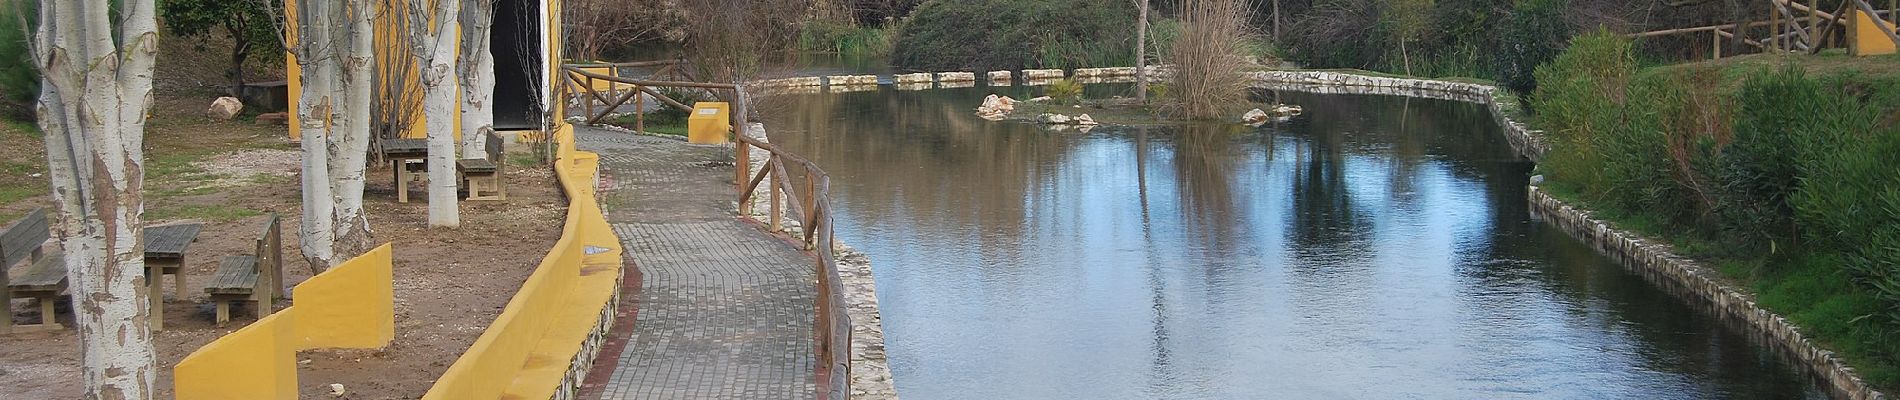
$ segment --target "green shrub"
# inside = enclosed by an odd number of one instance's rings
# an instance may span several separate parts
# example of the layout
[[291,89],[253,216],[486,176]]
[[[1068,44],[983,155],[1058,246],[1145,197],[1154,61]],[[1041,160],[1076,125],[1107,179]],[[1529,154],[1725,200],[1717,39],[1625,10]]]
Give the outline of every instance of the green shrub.
[[1050,83],[1045,86],[1045,95],[1049,96],[1052,101],[1064,104],[1076,104],[1080,102],[1083,94],[1083,85],[1075,81],[1068,79],[1062,79]]
[[[25,32],[32,27],[20,27],[20,20],[35,21],[37,3],[25,0],[0,0],[0,117],[25,120],[32,118],[32,105],[39,96],[39,77],[26,48],[28,38]],[[16,10],[23,10],[30,15],[22,17],[15,14]]]
[[1579,188],[1581,194],[1592,200],[1607,200],[1620,192],[1614,185],[1618,180],[1601,166],[1610,156],[1611,149],[1603,141],[1618,135],[1612,131],[1626,129],[1630,108],[1628,102],[1631,84],[1637,68],[1630,43],[1610,33],[1601,31],[1575,39],[1569,49],[1535,72],[1538,81],[1542,83],[1533,94],[1532,107],[1536,112],[1536,122],[1545,129],[1552,148],[1543,161],[1552,179],[1567,182]]
[[902,28],[893,51],[893,64],[901,68],[923,70],[971,69],[986,70],[1053,67],[1093,67],[1134,65],[1134,31],[1128,28],[1136,18],[1133,4],[1120,0],[1057,0],[1035,1],[1000,0],[930,0],[918,6]]
[[804,26],[800,33],[798,44],[800,50],[808,51],[837,53],[851,57],[882,57],[890,54],[894,44],[896,27],[870,27],[824,22],[813,22]]

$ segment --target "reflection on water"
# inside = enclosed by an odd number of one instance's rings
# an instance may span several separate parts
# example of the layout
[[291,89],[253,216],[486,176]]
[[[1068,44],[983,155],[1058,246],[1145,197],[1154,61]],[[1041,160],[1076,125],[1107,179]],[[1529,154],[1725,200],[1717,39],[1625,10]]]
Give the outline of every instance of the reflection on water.
[[[991,90],[1024,98],[1039,94],[1038,86],[779,96],[772,138],[832,172],[841,238],[872,256],[876,268],[889,354],[900,392],[908,399],[1563,398],[1822,398],[1808,381],[1738,334],[1695,312],[1561,233],[1531,222],[1523,196],[1529,164],[1517,161],[1481,107],[1461,103],[1381,97],[1279,94],[1284,102],[1306,106],[1303,118],[1258,129],[1213,125],[1059,133],[1020,123],[982,121],[970,111]],[[1092,86],[1091,93],[1124,89]]]

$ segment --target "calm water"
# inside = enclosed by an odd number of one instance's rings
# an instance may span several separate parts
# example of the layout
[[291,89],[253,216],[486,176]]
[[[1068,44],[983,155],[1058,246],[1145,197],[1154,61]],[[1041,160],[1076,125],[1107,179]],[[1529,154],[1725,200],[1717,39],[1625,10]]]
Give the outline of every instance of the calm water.
[[1462,103],[1385,97],[1282,94],[1284,102],[1306,106],[1306,115],[1286,124],[1255,129],[1211,126],[1054,132],[1022,123],[981,121],[970,112],[985,93],[1034,94],[1035,88],[977,88],[906,92],[885,88],[874,92],[779,96],[772,139],[810,157],[833,174],[841,239],[869,254],[875,263],[889,354],[899,391],[908,400],[938,399],[1559,398],[1825,398],[1808,380],[1745,337],[1688,308],[1556,230],[1531,221],[1524,198],[1529,164],[1516,160],[1482,108]]

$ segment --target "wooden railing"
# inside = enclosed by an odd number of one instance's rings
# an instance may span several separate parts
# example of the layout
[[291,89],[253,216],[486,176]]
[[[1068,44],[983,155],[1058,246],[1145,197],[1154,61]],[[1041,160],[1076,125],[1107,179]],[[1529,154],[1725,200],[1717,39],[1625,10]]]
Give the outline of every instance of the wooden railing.
[[[621,76],[619,71],[624,68],[648,67],[659,66],[660,70],[651,75],[657,77],[690,78],[681,61],[656,61],[606,64],[563,64],[564,78],[569,82],[560,86],[563,93],[561,99],[578,97],[584,112],[585,123],[591,125],[599,123],[621,106],[631,101],[635,104],[635,131],[644,131],[644,121],[645,99],[651,97],[667,106],[690,112],[691,106],[659,92],[654,88],[700,89],[732,93],[729,102],[733,104],[734,127],[742,127],[744,108],[743,93],[736,84],[644,79]],[[596,102],[604,106],[596,109]]]
[[[852,324],[849,317],[836,263],[834,229],[829,191],[831,178],[814,163],[762,140],[741,134],[735,136],[735,166],[738,185],[738,200],[743,212],[750,213],[754,196],[763,183],[767,193],[769,228],[775,232],[783,231],[787,213],[795,213],[802,230],[800,241],[817,256],[818,296],[816,300],[816,319],[814,324],[819,371],[817,385],[822,399],[848,399]],[[756,174],[749,173],[751,152],[754,147],[766,152],[768,157]],[[797,166],[798,173],[787,166],[788,162]],[[802,177],[802,185],[793,181]]]
[[[731,108],[735,158],[735,187],[742,214],[751,214],[754,194],[764,188],[769,202],[768,228],[775,233],[784,231],[788,214],[795,216],[802,231],[797,239],[816,256],[817,297],[815,301],[814,332],[818,395],[820,399],[842,400],[848,398],[850,370],[852,328],[836,263],[835,242],[829,192],[830,177],[814,163],[768,142],[748,135],[750,98],[744,86],[735,84],[649,80],[624,77],[585,70],[599,65],[564,65],[565,77],[574,85],[562,85],[563,90],[581,89],[586,110],[588,124],[597,123],[630,98],[640,98],[639,93],[645,93],[670,106],[686,110],[690,107],[655,91],[655,87],[689,88],[723,92]],[[602,94],[600,82],[627,85],[631,88],[624,94],[610,96]],[[751,155],[755,148],[766,153],[766,160],[756,174],[751,171]],[[595,99],[607,106],[598,112],[591,105]],[[619,66],[652,66],[640,63],[623,63]],[[563,100],[571,94],[563,93]]]
[[[1848,26],[1847,18],[1857,11],[1866,13],[1887,37],[1900,46],[1900,35],[1893,32],[1894,24],[1900,24],[1900,0],[1889,0],[1888,10],[1875,9],[1867,0],[1848,0],[1839,3],[1840,7],[1832,12],[1821,9],[1817,0],[1808,0],[1807,5],[1797,0],[1772,0],[1769,5],[1767,21],[1658,30],[1628,34],[1632,38],[1708,34],[1711,42],[1711,59],[1722,59],[1725,40],[1732,40],[1747,45],[1744,49],[1768,52],[1789,52],[1814,53],[1826,48],[1845,45]],[[1760,37],[1753,36],[1755,29],[1767,27]],[[1883,19],[1892,17],[1893,23]]]

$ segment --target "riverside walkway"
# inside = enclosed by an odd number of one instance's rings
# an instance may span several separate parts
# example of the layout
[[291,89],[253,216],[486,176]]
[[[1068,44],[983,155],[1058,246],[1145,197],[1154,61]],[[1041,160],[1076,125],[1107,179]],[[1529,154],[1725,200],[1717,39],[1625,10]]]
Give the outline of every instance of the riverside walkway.
[[609,341],[624,340],[618,355],[603,355],[594,375],[607,377],[596,391],[601,399],[807,399],[816,398],[814,340],[815,277],[810,258],[790,244],[736,217],[730,147],[688,145],[683,141],[576,126],[577,147],[601,154],[603,208],[642,276],[632,330],[614,330]]

